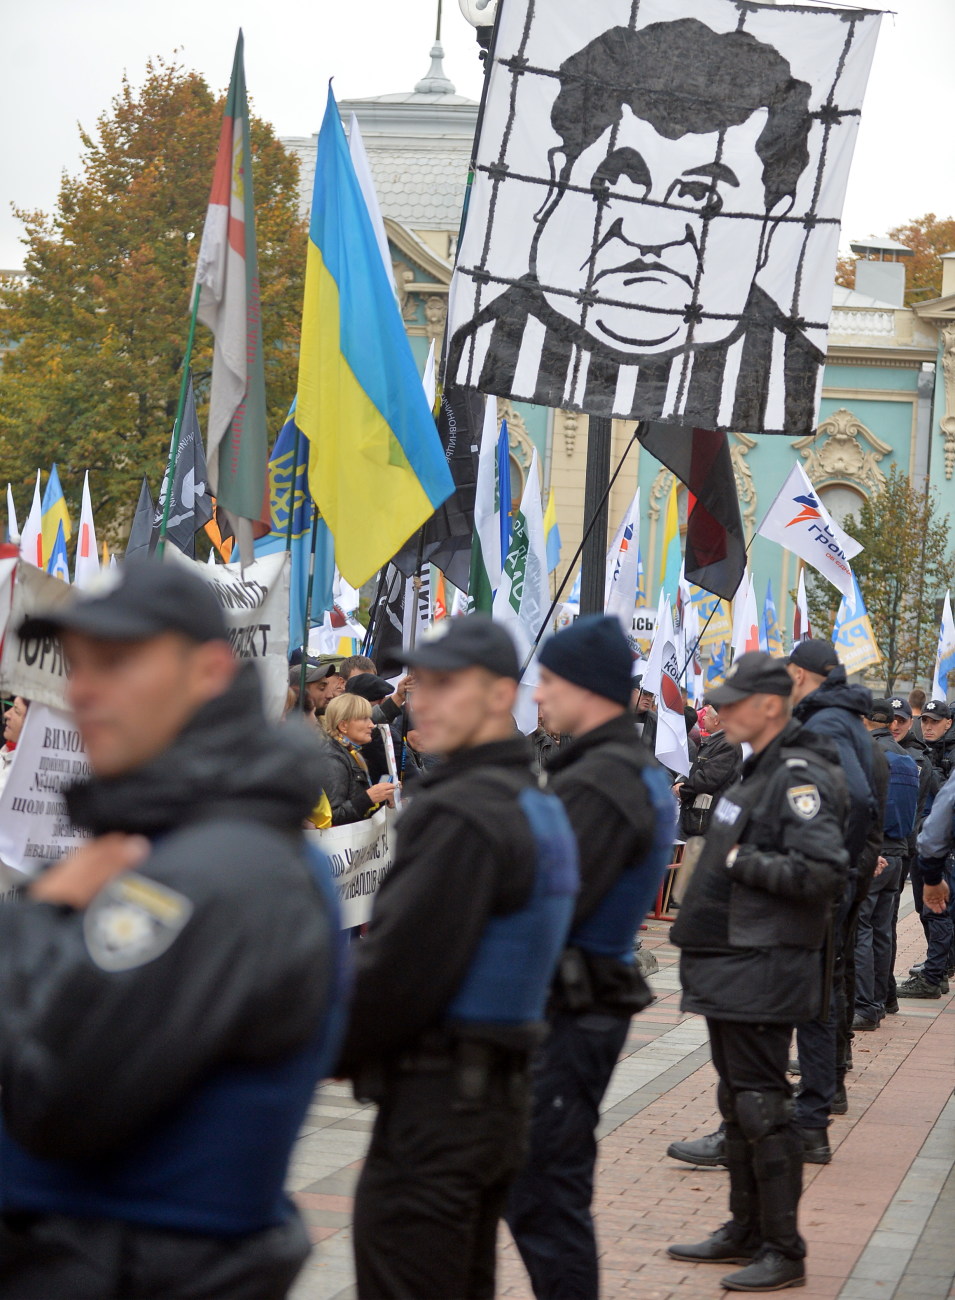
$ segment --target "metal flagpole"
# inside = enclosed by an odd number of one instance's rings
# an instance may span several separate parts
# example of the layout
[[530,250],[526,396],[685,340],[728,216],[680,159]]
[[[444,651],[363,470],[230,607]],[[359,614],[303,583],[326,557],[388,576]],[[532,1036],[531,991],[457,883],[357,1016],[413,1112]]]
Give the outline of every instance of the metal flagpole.
[[178,404],[172,436],[166,476],[167,488],[164,503],[156,554],[161,558],[164,553],[176,461],[178,453],[182,421],[191,368],[191,357],[193,348],[201,286],[197,281],[194,293],[182,373]]
[[286,552],[291,552],[291,547],[294,515],[296,502],[297,474],[299,462],[299,439],[304,436],[295,424],[295,434],[292,473],[290,483],[289,508],[286,530],[286,543],[285,548]]

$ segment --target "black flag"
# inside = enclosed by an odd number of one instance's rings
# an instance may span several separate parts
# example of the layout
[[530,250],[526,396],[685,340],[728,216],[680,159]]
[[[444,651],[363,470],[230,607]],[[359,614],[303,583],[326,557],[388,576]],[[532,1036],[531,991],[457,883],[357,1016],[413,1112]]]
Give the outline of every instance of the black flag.
[[[213,518],[213,502],[209,486],[204,449],[197,416],[192,382],[190,377],[180,433],[173,476],[173,489],[169,509],[166,534],[167,540],[191,558],[195,557],[195,533]],[[155,541],[160,536],[168,479],[168,467],[155,512]]]
[[444,573],[448,581],[459,590],[466,591],[468,586],[474,517],[475,495],[480,438],[484,412],[484,397],[477,392],[454,386],[444,390],[437,420],[437,429],[456,489],[423,526],[423,537],[416,533],[391,561],[407,577],[412,577],[419,561],[432,564]]
[[155,507],[146,476],[142,481],[139,499],[133,519],[125,553],[127,559],[137,554],[151,554],[154,548],[153,529]]
[[687,581],[726,599],[734,597],[745,570],[745,540],[733,467],[726,433],[696,428],[681,428],[650,422],[638,427],[638,436],[642,444],[686,486],[694,501],[690,503],[685,544],[685,574]]

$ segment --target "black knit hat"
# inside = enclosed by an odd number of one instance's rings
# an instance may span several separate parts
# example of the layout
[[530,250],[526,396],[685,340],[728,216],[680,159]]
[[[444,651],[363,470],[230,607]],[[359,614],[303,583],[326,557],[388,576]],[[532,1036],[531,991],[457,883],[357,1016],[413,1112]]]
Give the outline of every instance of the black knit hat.
[[627,707],[633,687],[631,677],[633,658],[629,645],[617,618],[600,615],[590,615],[579,618],[569,627],[557,633],[544,642],[538,656],[540,664],[558,676],[598,695]]

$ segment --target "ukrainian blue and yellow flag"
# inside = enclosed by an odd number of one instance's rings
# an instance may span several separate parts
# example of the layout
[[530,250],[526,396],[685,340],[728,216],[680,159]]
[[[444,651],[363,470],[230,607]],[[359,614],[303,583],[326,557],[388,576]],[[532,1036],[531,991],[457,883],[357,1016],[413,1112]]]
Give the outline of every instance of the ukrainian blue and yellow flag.
[[254,543],[256,557],[288,549],[291,557],[289,600],[289,650],[306,644],[308,629],[312,622],[321,622],[325,610],[332,608],[335,561],[333,542],[325,521],[320,518],[317,522],[314,578],[311,610],[306,610],[309,567],[312,535],[313,504],[308,485],[309,443],[297,427],[295,419],[296,404],[294,399],[285,423],[277,438],[268,463],[271,531]]
[[53,547],[47,567],[47,573],[69,584],[70,583],[69,568],[65,538],[62,520],[58,525]]
[[43,552],[45,556],[52,556],[57,540],[58,528],[62,525],[64,541],[69,541],[71,534],[71,522],[60,481],[56,464],[54,463],[44,491],[41,509],[41,528],[43,540]]
[[543,525],[545,537],[547,570],[549,574],[557,568],[560,559],[561,549],[561,539],[557,520],[555,498],[553,488],[550,488],[547,505],[543,518]]
[[313,497],[333,534],[338,568],[351,585],[359,587],[385,564],[455,488],[428,405],[350,155],[331,87],[319,139],[309,232],[298,383],[297,424],[310,442],[309,483]]

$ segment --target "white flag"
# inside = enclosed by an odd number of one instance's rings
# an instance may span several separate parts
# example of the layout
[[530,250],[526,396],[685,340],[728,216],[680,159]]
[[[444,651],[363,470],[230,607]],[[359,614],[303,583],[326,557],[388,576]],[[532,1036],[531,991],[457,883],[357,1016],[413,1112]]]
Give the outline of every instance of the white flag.
[[672,771],[687,776],[690,768],[683,700],[679,684],[679,676],[682,665],[679,661],[670,605],[665,596],[661,596],[657,626],[642,685],[644,689],[654,692],[657,699],[657,725],[655,753],[659,761]]
[[852,592],[852,573],[849,561],[863,549],[862,545],[842,530],[829,515],[800,464],[796,464],[777,494],[758,530],[759,535],[777,542],[815,568],[846,597]]
[[365,149],[357,117],[353,112],[349,124],[349,153],[369,216],[389,282],[397,297],[397,290],[389,246],[367,153]]
[[74,583],[81,588],[87,587],[100,572],[101,565],[97,549],[97,543],[93,518],[87,470],[84,478],[81,511],[77,542],[74,571]]
[[605,613],[620,620],[625,635],[631,635],[638,583],[640,509],[640,491],[638,487],[630,504],[622,519],[607,557],[605,596]]
[[[513,519],[512,542],[502,570],[500,582],[493,604],[493,618],[507,627],[517,645],[519,659],[522,664],[530,653],[550,606],[544,530],[537,455],[535,451],[528,471],[520,505]],[[521,730],[528,734],[537,726],[537,707],[532,698],[538,679],[536,655],[523,675],[515,716]]]
[[793,647],[801,641],[812,638],[813,634],[809,619],[805,583],[804,571],[800,566],[797,588],[797,595],[794,612],[793,635],[792,639]]
[[20,554],[23,560],[41,569],[45,569],[45,558],[43,548],[42,523],[42,503],[40,489],[40,472],[38,469],[33,499],[29,514],[21,534],[20,543]]
[[425,395],[429,408],[433,410],[436,397],[435,345],[436,341],[432,340],[427,361],[422,378],[422,382]]
[[759,649],[759,622],[756,596],[752,574],[748,572],[734,602],[734,622],[732,643],[734,660],[745,653]]
[[932,699],[947,701],[948,695],[948,674],[955,669],[955,628],[949,591],[947,591],[944,601],[932,690]]
[[500,583],[502,562],[500,517],[497,502],[497,450],[499,431],[496,397],[489,396],[486,401],[475,492],[474,527],[469,588],[469,602],[472,609],[488,613],[492,612],[493,596]]
[[8,535],[7,541],[12,544],[19,544],[20,540],[20,535],[11,486],[8,482],[7,489]]

